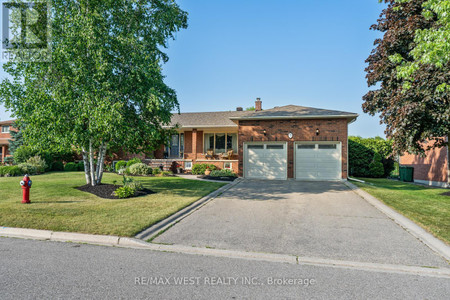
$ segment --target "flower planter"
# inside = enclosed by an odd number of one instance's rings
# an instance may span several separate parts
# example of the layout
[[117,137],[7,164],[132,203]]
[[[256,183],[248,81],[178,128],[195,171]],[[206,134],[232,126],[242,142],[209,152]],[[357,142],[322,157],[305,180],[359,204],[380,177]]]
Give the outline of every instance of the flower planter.
[[205,171],[205,175],[209,176],[211,172],[211,171],[212,170],[208,169],[206,170]]

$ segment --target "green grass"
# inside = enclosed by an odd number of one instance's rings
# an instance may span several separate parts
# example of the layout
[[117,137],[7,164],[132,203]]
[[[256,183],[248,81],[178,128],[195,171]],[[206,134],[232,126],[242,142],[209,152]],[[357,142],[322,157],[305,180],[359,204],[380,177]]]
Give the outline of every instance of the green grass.
[[385,203],[424,228],[440,239],[450,244],[450,197],[442,194],[450,192],[450,190],[446,189],[433,188],[411,184],[393,180],[383,179],[374,179],[360,178],[370,184],[364,184],[356,182],[351,182]]
[[[0,177],[0,226],[41,229],[56,231],[62,231],[123,236],[133,236],[155,223],[169,216],[224,185],[220,183],[191,180],[174,177],[136,177],[145,187],[157,193],[145,196],[125,199],[102,199],[92,194],[80,191],[74,188],[85,184],[83,172],[56,172],[38,176],[32,176],[33,184],[31,191],[31,204],[21,204],[22,192],[19,184],[21,177]],[[122,177],[115,174],[105,173],[103,179],[103,183],[112,183],[115,179],[119,185],[122,181]]]

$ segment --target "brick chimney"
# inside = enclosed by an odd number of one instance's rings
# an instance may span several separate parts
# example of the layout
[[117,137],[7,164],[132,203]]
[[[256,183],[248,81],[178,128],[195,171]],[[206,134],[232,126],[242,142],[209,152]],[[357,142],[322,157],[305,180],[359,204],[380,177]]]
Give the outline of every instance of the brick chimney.
[[255,111],[261,111],[262,109],[262,102],[260,98],[256,98],[258,99],[255,101]]
[[242,107],[238,107],[237,106],[236,111],[243,111],[243,108]]

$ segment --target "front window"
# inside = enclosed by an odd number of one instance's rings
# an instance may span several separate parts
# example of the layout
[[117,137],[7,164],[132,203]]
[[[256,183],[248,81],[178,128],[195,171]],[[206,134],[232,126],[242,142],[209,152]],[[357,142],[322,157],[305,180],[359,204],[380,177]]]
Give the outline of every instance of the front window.
[[9,133],[10,132],[9,127],[10,126],[2,126],[2,133]]
[[204,138],[204,153],[207,153],[208,151],[212,151],[216,154],[224,153],[232,149],[234,153],[237,153],[237,134],[233,133],[205,133]]

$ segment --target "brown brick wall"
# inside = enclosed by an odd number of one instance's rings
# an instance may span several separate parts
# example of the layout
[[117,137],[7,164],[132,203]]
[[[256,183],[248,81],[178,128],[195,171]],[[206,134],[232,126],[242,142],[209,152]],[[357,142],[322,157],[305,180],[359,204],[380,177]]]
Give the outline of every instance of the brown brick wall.
[[[347,151],[348,125],[346,119],[319,119],[315,120],[279,120],[263,121],[259,120],[251,121],[239,121],[239,176],[243,176],[243,145],[245,142],[260,141],[281,141],[288,142],[288,178],[294,178],[294,142],[303,141],[338,141],[342,142],[342,178],[347,179]],[[289,132],[293,132],[293,138],[289,140],[288,136]],[[317,127],[320,131],[320,135],[316,137],[316,131]],[[266,129],[266,135],[263,134]]]
[[447,167],[448,161],[447,152],[447,148],[437,148],[439,149],[434,149],[427,152],[425,157],[421,157],[416,155],[406,154],[400,158],[400,164],[404,166],[409,166],[414,167],[414,179],[419,180],[441,182],[447,183]]

